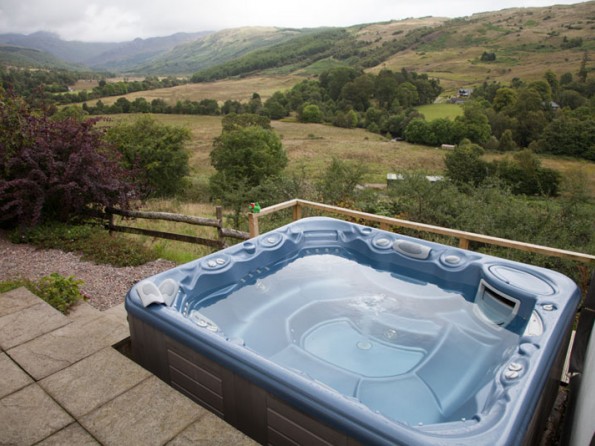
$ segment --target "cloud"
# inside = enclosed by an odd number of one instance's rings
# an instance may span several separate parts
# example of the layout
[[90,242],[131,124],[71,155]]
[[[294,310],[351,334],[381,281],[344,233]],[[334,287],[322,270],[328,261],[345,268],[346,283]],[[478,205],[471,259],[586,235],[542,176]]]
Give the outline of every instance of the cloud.
[[219,0],[207,2],[203,0],[167,0],[163,1],[127,0],[0,0],[0,33],[14,32],[27,34],[38,31],[53,31],[68,40],[99,41],[118,41],[172,34],[178,32],[192,32],[246,26],[312,27],[325,26],[342,26],[424,16],[461,17],[480,12],[513,7],[526,7],[576,3],[576,0],[500,0],[495,7],[492,0],[477,0],[472,3],[461,0],[428,0],[409,2],[390,0],[369,0],[365,1],[341,0],[305,0],[280,2],[276,0]]

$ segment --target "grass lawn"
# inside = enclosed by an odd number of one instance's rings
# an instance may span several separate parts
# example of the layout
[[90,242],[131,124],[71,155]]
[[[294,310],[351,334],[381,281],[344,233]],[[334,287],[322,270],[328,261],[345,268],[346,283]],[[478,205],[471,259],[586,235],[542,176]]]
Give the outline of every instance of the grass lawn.
[[458,116],[460,116],[463,114],[463,110],[461,106],[457,104],[441,103],[433,104],[420,106],[416,107],[416,110],[423,114],[427,121],[432,121],[438,119],[446,118],[452,120]]

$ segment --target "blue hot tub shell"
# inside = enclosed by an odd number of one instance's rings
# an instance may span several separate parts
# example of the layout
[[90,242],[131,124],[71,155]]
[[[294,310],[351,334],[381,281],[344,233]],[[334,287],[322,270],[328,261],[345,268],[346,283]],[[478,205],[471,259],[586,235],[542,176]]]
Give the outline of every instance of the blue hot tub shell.
[[140,364],[262,443],[283,444],[289,440],[301,444],[467,444],[529,444],[538,439],[556,394],[565,347],[581,293],[570,279],[556,272],[329,218],[308,218],[147,279],[156,288],[166,283],[180,285],[170,306],[157,303],[144,306],[139,283],[126,296],[133,352]]

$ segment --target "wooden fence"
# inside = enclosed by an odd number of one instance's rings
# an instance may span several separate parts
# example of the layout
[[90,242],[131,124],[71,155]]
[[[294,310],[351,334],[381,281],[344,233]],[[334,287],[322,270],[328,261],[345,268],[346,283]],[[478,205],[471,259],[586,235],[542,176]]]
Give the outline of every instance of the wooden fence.
[[[233,238],[243,240],[250,238],[249,233],[223,227],[223,221],[222,208],[218,206],[216,209],[216,219],[205,218],[165,212],[155,212],[124,210],[109,208],[106,209],[104,214],[95,215],[109,220],[105,227],[111,231],[128,233],[148,236],[203,245],[219,249],[227,247],[226,238]],[[114,222],[114,215],[118,215],[127,218],[158,220],[184,223],[196,226],[203,226],[216,228],[217,232],[217,239],[209,239],[201,237],[167,232],[121,225]]]
[[[294,221],[302,218],[303,209],[307,208],[330,213],[337,215],[379,224],[381,229],[389,230],[395,227],[402,227],[424,232],[452,237],[458,240],[458,246],[464,249],[469,249],[470,241],[508,248],[576,261],[591,266],[595,266],[595,256],[587,254],[484,235],[372,214],[300,199],[295,199],[264,208],[258,213],[248,213],[249,233],[223,227],[222,207],[217,206],[216,211],[216,219],[205,218],[165,212],[154,212],[123,210],[107,208],[104,213],[94,215],[109,220],[105,227],[111,231],[143,235],[203,245],[219,249],[227,247],[226,238],[245,240],[259,235],[259,218],[286,209],[292,208]],[[217,229],[217,239],[209,239],[191,235],[177,234],[154,230],[121,225],[114,222],[115,214],[127,218],[160,220],[186,223],[191,225],[212,227]]]
[[304,208],[308,208],[328,212],[342,216],[359,219],[370,222],[378,223],[381,229],[388,230],[392,227],[402,227],[420,231],[448,236],[458,239],[458,246],[467,250],[471,241],[545,255],[567,259],[595,266],[595,256],[586,254],[538,245],[515,241],[473,233],[388,217],[357,211],[300,199],[294,199],[289,201],[264,208],[258,213],[249,214],[249,228],[251,237],[259,236],[259,218],[289,208],[293,209],[293,221],[302,218],[302,212]]

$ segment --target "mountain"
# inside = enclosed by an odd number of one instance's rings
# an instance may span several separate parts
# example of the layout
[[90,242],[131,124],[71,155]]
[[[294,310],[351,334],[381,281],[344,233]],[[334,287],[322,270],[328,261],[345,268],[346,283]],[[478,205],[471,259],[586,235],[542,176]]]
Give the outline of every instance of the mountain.
[[[293,39],[253,51],[220,64],[200,69],[193,77],[194,81],[212,80],[258,74],[318,74],[322,69],[341,64],[377,72],[385,67],[397,72],[403,69],[427,74],[440,80],[443,86],[449,90],[462,86],[495,81],[509,82],[515,78],[532,80],[541,78],[548,69],[560,74],[578,71],[586,55],[595,51],[595,1],[583,3],[536,8],[515,8],[477,14],[462,18],[450,19],[430,17],[361,25],[333,30],[318,30],[317,43],[310,52],[306,45],[313,43],[305,35],[299,35]],[[329,41],[329,32],[335,35]]]
[[82,62],[94,69],[115,71],[122,72],[128,71],[144,64],[149,61],[182,45],[187,44],[210,34],[212,32],[206,31],[205,32],[189,33],[178,33],[165,37],[157,37],[145,39],[138,38],[130,42],[124,42],[115,47],[96,56],[85,59]]
[[[228,77],[242,77],[254,74],[284,74],[315,75],[333,66],[344,65],[365,69],[374,72],[387,68],[397,71],[405,69],[436,77],[448,88],[494,80],[509,81],[516,77],[523,79],[536,79],[549,69],[558,72],[577,72],[585,53],[595,52],[595,0],[583,3],[536,8],[516,8],[482,13],[455,19],[428,17],[353,26],[345,28],[294,29],[270,27],[243,27],[208,33],[181,33],[166,37],[160,37],[117,43],[92,43],[61,40],[57,35],[43,32],[28,35],[8,34],[0,35],[0,44],[41,51],[68,62],[81,64],[92,68],[129,74],[194,75],[194,80],[213,80]],[[30,52],[19,56],[22,61],[48,56]]]
[[46,52],[30,48],[25,48],[14,46],[0,44],[0,65],[6,66],[38,68],[53,68],[73,70],[81,70],[82,66],[67,63]]
[[177,33],[170,36],[145,39],[136,39],[130,42],[110,43],[70,41],[62,40],[57,34],[46,32],[37,32],[29,35],[13,34],[0,35],[0,45],[33,49],[50,55],[62,61],[53,65],[60,65],[77,64],[97,70],[124,71],[144,63],[148,60],[172,49],[178,45],[193,41],[210,33],[208,32],[186,33]]
[[90,59],[115,48],[120,44],[116,43],[94,43],[74,41],[64,41],[56,34],[42,31],[27,35],[15,34],[8,34],[0,35],[0,44],[8,45],[39,50],[50,54],[57,58],[69,63],[84,64],[85,60]]
[[207,35],[192,42],[177,46],[170,51],[157,57],[145,64],[132,68],[131,71],[155,74],[190,74],[196,71],[226,62],[240,57],[253,51],[281,43],[311,32],[311,30],[268,27],[243,27],[239,28],[229,29]]

